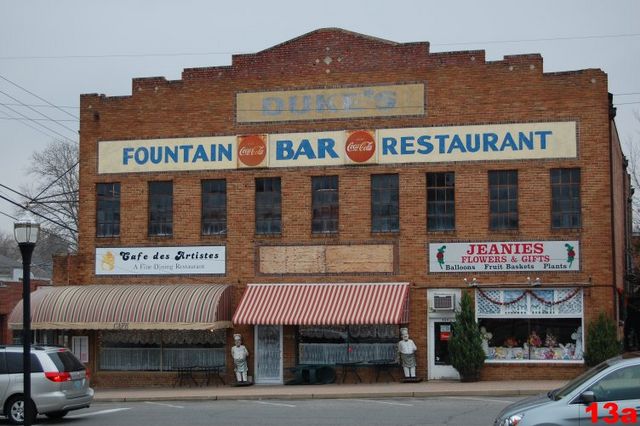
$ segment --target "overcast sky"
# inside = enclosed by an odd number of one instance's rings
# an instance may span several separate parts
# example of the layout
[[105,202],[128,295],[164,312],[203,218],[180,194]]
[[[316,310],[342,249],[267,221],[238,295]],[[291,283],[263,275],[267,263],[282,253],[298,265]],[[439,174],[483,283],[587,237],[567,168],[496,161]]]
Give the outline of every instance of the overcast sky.
[[[43,148],[56,137],[77,140],[79,96],[85,93],[100,93],[109,96],[131,95],[131,78],[158,76],[179,80],[183,68],[230,65],[231,54],[257,52],[319,28],[337,27],[397,42],[429,41],[433,52],[484,49],[488,60],[499,60],[506,54],[541,53],[546,73],[599,67],[609,75],[609,92],[615,94],[614,102],[618,107],[617,124],[621,140],[640,142],[640,122],[633,117],[640,109],[640,0],[565,0],[507,1],[449,0],[381,1],[377,0],[269,1],[130,0],[82,1],[58,0],[52,1],[0,0],[0,184],[19,190],[30,183],[26,172],[32,153]],[[0,232],[11,232],[15,207],[0,198]],[[0,187],[0,195],[19,201],[20,197]],[[61,108],[33,106],[29,108],[22,105],[47,105],[35,95]]]

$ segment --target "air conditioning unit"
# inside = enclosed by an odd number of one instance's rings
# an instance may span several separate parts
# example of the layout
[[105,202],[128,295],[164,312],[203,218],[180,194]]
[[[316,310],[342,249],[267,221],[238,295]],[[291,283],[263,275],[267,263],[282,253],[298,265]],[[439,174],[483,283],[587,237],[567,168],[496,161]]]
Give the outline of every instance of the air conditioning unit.
[[433,310],[440,311],[451,311],[455,310],[455,294],[433,294],[432,302],[431,307]]

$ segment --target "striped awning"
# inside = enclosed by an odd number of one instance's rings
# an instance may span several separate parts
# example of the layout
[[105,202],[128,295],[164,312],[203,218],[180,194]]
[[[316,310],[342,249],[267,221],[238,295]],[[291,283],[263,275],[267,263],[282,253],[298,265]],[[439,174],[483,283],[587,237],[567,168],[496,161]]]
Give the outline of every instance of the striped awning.
[[363,324],[401,324],[408,323],[408,309],[409,283],[314,283],[312,284],[249,284],[233,317],[233,324],[332,325]]
[[[94,285],[41,287],[31,294],[31,329],[96,329],[101,330],[112,329],[125,330],[129,329],[146,330],[158,329],[173,330],[193,330],[227,328],[231,326],[231,297],[232,287],[227,285]],[[23,325],[23,305],[21,300],[9,316],[9,327],[20,330]]]

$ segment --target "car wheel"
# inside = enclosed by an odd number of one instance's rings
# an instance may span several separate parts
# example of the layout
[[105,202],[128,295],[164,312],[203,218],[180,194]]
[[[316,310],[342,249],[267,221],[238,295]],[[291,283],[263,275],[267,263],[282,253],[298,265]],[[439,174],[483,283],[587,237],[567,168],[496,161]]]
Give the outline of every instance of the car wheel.
[[[10,424],[17,425],[22,425],[24,422],[25,409],[24,404],[24,400],[22,396],[13,396],[7,403],[6,410],[6,414],[8,418]],[[31,419],[34,420],[35,418],[35,411],[32,407],[32,412]]]
[[45,416],[52,419],[60,419],[67,415],[68,414],[68,410],[64,410],[60,411],[56,411],[48,413],[45,413]]

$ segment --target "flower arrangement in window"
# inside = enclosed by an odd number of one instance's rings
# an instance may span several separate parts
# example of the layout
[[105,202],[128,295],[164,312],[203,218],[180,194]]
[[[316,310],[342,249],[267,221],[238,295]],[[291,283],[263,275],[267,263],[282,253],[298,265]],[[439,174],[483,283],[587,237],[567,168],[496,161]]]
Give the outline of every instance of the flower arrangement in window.
[[551,348],[556,347],[557,345],[557,339],[553,334],[548,331],[547,330],[545,341],[545,346]]
[[528,344],[533,347],[539,347],[542,345],[542,341],[540,337],[536,332],[537,331],[532,331],[531,334],[528,339]]
[[504,346],[511,348],[518,346],[518,340],[513,337],[508,337],[504,342]]

